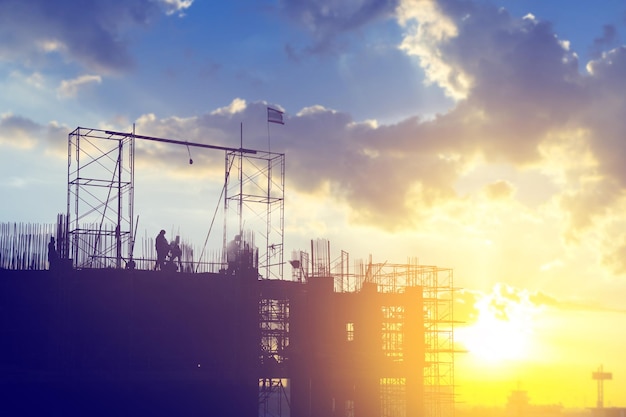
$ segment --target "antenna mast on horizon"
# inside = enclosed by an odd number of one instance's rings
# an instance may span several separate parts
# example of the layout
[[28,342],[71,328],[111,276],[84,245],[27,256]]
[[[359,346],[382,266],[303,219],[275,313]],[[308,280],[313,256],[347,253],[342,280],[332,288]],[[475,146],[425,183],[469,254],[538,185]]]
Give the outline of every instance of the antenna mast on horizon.
[[603,371],[603,365],[600,365],[597,371],[592,373],[592,379],[597,381],[597,408],[601,410],[604,406],[604,391],[603,386],[605,380],[612,380],[612,373],[606,372]]

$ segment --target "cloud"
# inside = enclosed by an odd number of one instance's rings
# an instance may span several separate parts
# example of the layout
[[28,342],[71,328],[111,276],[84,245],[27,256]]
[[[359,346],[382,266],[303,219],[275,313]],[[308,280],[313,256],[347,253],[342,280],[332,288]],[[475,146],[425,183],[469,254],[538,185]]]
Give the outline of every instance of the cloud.
[[0,147],[5,146],[24,151],[34,150],[38,145],[44,145],[37,150],[48,151],[61,155],[67,156],[67,136],[69,132],[68,128],[53,121],[45,125],[41,125],[25,117],[8,113],[0,115]]
[[218,109],[212,112],[212,114],[217,115],[221,115],[225,116],[232,115],[244,111],[246,108],[246,101],[240,98],[236,98],[227,106]]
[[590,56],[597,58],[601,57],[603,51],[615,47],[618,40],[618,35],[616,27],[613,25],[604,25],[603,30],[602,36],[594,39],[593,44],[590,51]]
[[193,0],[161,0],[157,1],[145,0],[85,0],[78,4],[74,1],[66,0],[51,2],[44,0],[26,0],[22,1],[0,0],[0,38],[4,39],[0,47],[0,61],[11,61],[20,62],[32,67],[40,68],[52,64],[54,56],[59,55],[65,60],[74,61],[88,70],[103,74],[116,73],[129,70],[133,65],[133,60],[128,50],[128,43],[124,36],[129,28],[145,26],[163,12],[167,14],[182,13],[191,6]]
[[[331,0],[309,0],[295,2],[282,0],[279,4],[279,9],[290,22],[295,22],[313,35],[314,43],[307,49],[309,53],[324,53],[336,51],[340,46],[342,36],[355,31],[377,20],[391,17],[398,2],[397,0],[345,0],[341,1]],[[288,53],[291,57],[295,56],[293,48],[289,46]]]
[[60,85],[57,89],[57,95],[61,98],[71,98],[75,97],[80,90],[92,84],[100,84],[102,81],[102,77],[95,75],[83,75],[74,79],[68,80],[62,80]]
[[[329,183],[331,193],[351,207],[353,219],[387,229],[415,228],[425,218],[463,199],[455,191],[455,184],[475,163],[506,164],[522,170],[536,170],[547,174],[557,187],[553,198],[562,214],[564,236],[572,242],[598,227],[606,227],[608,218],[616,216],[624,208],[626,183],[626,143],[623,139],[626,134],[626,76],[626,46],[599,53],[599,57],[588,64],[588,74],[580,74],[577,54],[555,33],[552,24],[532,15],[515,18],[504,9],[482,2],[443,0],[438,1],[405,0],[398,3],[396,18],[405,31],[400,50],[418,59],[430,82],[444,89],[457,103],[452,109],[429,120],[410,118],[392,125],[375,126],[354,121],[349,114],[317,106],[303,110],[290,120],[289,128],[298,134],[299,142],[282,144],[298,168],[290,177],[301,190],[316,190]],[[337,21],[324,12],[324,3],[315,3],[317,14],[308,9],[311,4],[292,9],[314,30]],[[492,197],[513,196],[513,185],[486,183],[484,190]],[[616,34],[608,27],[598,45],[599,50],[615,41]]]
[[398,21],[407,31],[400,48],[410,54],[418,57],[422,66],[425,70],[428,81],[436,83],[444,89],[448,95],[457,99],[465,97],[470,82],[463,73],[456,70],[438,53],[439,45],[446,42],[450,39],[458,36],[458,29],[453,20],[441,12],[434,1],[425,1],[407,0],[400,2],[398,9]]
[[[369,121],[358,123],[345,113],[315,105],[303,109],[294,115],[286,114],[286,126],[272,126],[271,148],[288,155],[290,169],[288,179],[290,188],[297,192],[313,193],[324,190],[337,201],[348,204],[354,221],[389,229],[416,225],[416,215],[422,211],[433,210],[439,202],[454,197],[453,182],[465,161],[445,158],[437,154],[401,148],[393,139],[395,134],[410,134],[416,120],[405,121],[405,126],[392,128],[378,128],[376,123]],[[245,148],[267,149],[268,137],[260,132],[267,131],[266,102],[247,103],[242,100],[235,100],[228,105],[198,117],[157,119],[154,115],[146,115],[137,121],[138,134],[182,139],[223,146],[239,147],[240,127],[244,129],[243,142]],[[183,161],[184,149],[160,149],[163,158]],[[216,164],[220,157],[213,154],[203,161]],[[146,152],[154,146],[142,146]]]
[[[620,46],[608,51],[601,50],[616,41],[616,32],[607,26],[603,37],[596,42],[599,57],[587,64],[588,74],[579,73],[576,53],[569,50],[568,42],[558,38],[550,23],[529,15],[523,18],[514,18],[503,9],[484,3],[446,0],[434,1],[405,0],[398,7],[398,21],[406,29],[401,48],[408,54],[418,58],[428,77],[429,82],[437,84],[457,100],[457,105],[449,112],[435,118],[432,122],[417,124],[402,135],[398,126],[389,129],[387,137],[392,137],[379,151],[393,142],[410,152],[421,152],[456,153],[467,159],[474,153],[486,162],[511,164],[519,168],[546,170],[560,186],[560,194],[556,196],[565,219],[564,231],[567,238],[575,240],[617,214],[624,207],[626,183],[626,143],[623,139],[626,133],[625,105],[626,89],[626,47]],[[572,155],[569,161],[552,159],[558,154],[574,148],[584,152]],[[545,153],[545,149],[552,149],[550,156]]]
[[[532,16],[514,18],[502,9],[476,2],[406,0],[398,4],[391,2],[353,2],[338,4],[327,2],[281,3],[282,10],[322,37],[342,34],[342,24],[349,20],[352,30],[386,15],[398,5],[396,17],[406,32],[401,48],[407,54],[418,58],[431,80],[458,100],[450,111],[425,121],[415,116],[390,125],[355,120],[348,113],[313,104],[303,109],[286,109],[286,126],[272,127],[271,147],[289,155],[289,187],[304,193],[324,192],[350,207],[351,220],[386,230],[416,229],[424,220],[447,212],[451,218],[472,201],[456,192],[456,183],[478,163],[509,164],[517,168],[547,172],[560,189],[557,206],[564,214],[566,234],[572,236],[593,226],[595,219],[606,215],[606,208],[619,202],[623,158],[618,113],[621,109],[622,51],[616,48],[590,64],[590,76],[580,75],[576,55],[556,36],[550,24]],[[196,117],[172,117],[160,119],[150,114],[137,119],[137,133],[238,147],[242,125],[244,147],[266,149],[269,137],[255,132],[267,132],[265,103],[236,99],[225,106]],[[167,168],[166,160],[188,162],[187,149],[145,143],[138,146],[138,156]],[[517,186],[504,178],[475,187],[492,199],[517,197]],[[194,167],[212,164],[218,172],[220,156],[193,150]],[[65,85],[68,92],[89,82],[97,82],[97,78],[78,78]],[[52,42],[48,47],[53,51],[61,48]],[[610,98],[619,105],[609,107]],[[597,99],[601,106],[589,105]]]
[[488,291],[470,290],[466,289],[456,292],[454,296],[455,304],[455,319],[465,325],[473,325],[483,310],[489,310],[494,317],[500,320],[509,320],[512,315],[516,315],[521,312],[525,314],[533,314],[545,309],[549,309],[570,312],[607,312],[626,313],[625,309],[618,309],[608,308],[600,303],[593,303],[562,299],[541,291],[535,291],[498,282]]
[[515,191],[513,186],[508,181],[502,180],[497,181],[489,184],[484,187],[486,196],[491,200],[497,200],[508,199],[513,195]]
[[463,290],[458,292],[454,297],[456,302],[455,307],[455,319],[463,322],[467,325],[475,322],[483,312],[489,311],[491,316],[498,320],[508,321],[513,316],[523,313],[530,313],[535,312],[547,305],[554,305],[558,303],[554,298],[538,292],[534,292],[502,283],[495,283],[490,291],[486,292],[475,290]]
[[[271,147],[288,155],[289,188],[302,193],[325,193],[348,207],[351,220],[385,230],[416,230],[426,219],[442,216],[464,218],[463,210],[470,211],[472,199],[455,191],[458,181],[478,164],[503,164],[519,169],[544,173],[557,191],[551,198],[563,221],[563,234],[573,242],[597,225],[605,225],[607,216],[615,216],[623,206],[625,144],[624,99],[626,91],[626,50],[617,47],[589,64],[589,74],[580,74],[576,55],[554,32],[551,24],[531,15],[517,19],[500,8],[481,2],[405,0],[398,4],[396,18],[405,30],[401,50],[420,61],[431,82],[446,90],[457,102],[451,110],[425,121],[415,116],[390,125],[354,120],[349,113],[314,104],[302,109],[286,109],[286,126],[271,126]],[[264,150],[269,141],[266,122],[265,103],[236,99],[227,105],[199,116],[159,118],[147,115],[137,120],[138,133],[238,147],[242,125],[244,146]],[[388,14],[395,2],[369,2],[338,4],[327,2],[281,3],[281,9],[322,37],[341,34],[340,23],[350,19],[353,29]],[[506,178],[490,179],[473,188],[492,199],[514,198],[522,194],[517,185]],[[147,144],[138,147],[138,155],[166,166],[163,159],[187,162],[186,150]],[[195,166],[212,165],[218,172],[220,155],[194,154]]]
[[16,116],[9,113],[7,114],[0,115],[0,146],[7,146],[20,149],[31,149],[36,145],[38,141],[37,137],[40,132],[41,127],[33,121],[20,116]]
[[165,11],[166,15],[171,15],[177,13],[180,17],[184,16],[184,12],[192,5],[194,0],[160,0],[160,2]]

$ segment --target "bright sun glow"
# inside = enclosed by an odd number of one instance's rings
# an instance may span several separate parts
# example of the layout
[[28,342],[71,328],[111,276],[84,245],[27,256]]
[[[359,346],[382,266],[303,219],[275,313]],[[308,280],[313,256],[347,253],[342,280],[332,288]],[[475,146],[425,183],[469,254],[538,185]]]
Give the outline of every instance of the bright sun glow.
[[474,304],[478,313],[476,322],[466,327],[458,328],[455,332],[455,337],[468,351],[469,355],[484,363],[497,364],[507,361],[517,361],[529,358],[533,349],[533,318],[536,308],[529,299],[528,294],[517,292],[513,289],[497,285],[491,294],[484,295]]

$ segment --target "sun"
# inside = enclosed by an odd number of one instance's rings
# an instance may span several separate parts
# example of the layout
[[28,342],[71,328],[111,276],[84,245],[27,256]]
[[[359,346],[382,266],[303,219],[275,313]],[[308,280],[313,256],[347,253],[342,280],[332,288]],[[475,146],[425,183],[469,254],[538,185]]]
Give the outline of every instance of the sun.
[[498,284],[492,293],[481,296],[475,305],[477,313],[475,322],[469,326],[460,327],[455,330],[455,338],[468,352],[475,359],[485,364],[500,364],[504,362],[522,361],[530,358],[534,350],[533,327],[533,318],[537,308],[530,302],[527,294]]

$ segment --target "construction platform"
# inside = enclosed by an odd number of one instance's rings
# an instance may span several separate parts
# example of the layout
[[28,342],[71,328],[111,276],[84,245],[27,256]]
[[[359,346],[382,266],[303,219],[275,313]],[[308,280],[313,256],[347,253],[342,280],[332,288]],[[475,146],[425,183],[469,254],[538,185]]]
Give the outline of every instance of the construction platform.
[[112,269],[92,269],[56,271],[0,270],[0,415],[179,416],[453,416],[452,270],[414,265],[368,265],[364,273],[351,275],[350,291],[346,291],[346,276],[309,276],[302,281],[262,280],[256,268],[243,268],[234,273],[191,273]]

